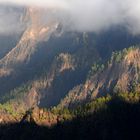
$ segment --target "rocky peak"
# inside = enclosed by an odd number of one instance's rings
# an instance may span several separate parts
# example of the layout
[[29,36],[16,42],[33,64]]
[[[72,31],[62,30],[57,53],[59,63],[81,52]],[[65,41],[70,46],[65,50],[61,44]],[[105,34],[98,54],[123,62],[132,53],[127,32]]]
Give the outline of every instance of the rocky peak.
[[19,64],[22,65],[22,63],[27,63],[30,59],[31,55],[34,54],[36,48],[38,43],[41,41],[47,41],[52,33],[56,31],[59,23],[56,21],[43,21],[44,17],[43,16],[45,12],[47,15],[47,12],[41,9],[36,8],[32,7],[28,7],[30,8],[26,8],[25,13],[23,13],[22,18],[23,22],[25,22],[27,26],[20,40],[14,48],[1,60],[0,61],[0,76],[10,75],[9,74],[14,70],[15,64],[17,68],[18,63]]

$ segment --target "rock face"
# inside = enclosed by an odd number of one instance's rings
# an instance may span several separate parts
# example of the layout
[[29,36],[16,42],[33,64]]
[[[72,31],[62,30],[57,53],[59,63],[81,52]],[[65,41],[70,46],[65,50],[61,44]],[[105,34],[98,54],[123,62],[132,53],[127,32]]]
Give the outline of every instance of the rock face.
[[[0,82],[1,86],[4,82],[6,84],[0,87],[1,92],[0,94],[4,94],[4,92],[8,92],[21,84],[29,80],[27,74],[30,75],[35,68],[30,68],[29,64],[32,59],[33,55],[35,54],[37,49],[41,46],[37,45],[41,42],[47,42],[52,34],[58,33],[57,28],[58,30],[59,22],[57,21],[52,19],[47,19],[47,18],[46,14],[50,12],[46,10],[38,8],[31,7],[27,7],[22,11],[22,15],[20,12],[20,17],[18,22],[22,22],[24,25],[24,29],[22,34],[21,37],[17,43],[15,47],[14,47],[1,59],[0,60]],[[32,100],[31,97],[35,100],[39,98],[36,91],[35,92],[34,87],[29,94],[31,96],[28,100]],[[34,101],[30,101],[32,102],[29,104],[34,104]],[[34,76],[32,73],[32,77]],[[29,72],[30,69],[30,74]]]
[[52,33],[56,31],[57,28],[59,23],[55,21],[51,21],[47,22],[42,21],[43,16],[46,11],[41,10],[38,8],[30,7],[25,9],[25,13],[23,13],[22,18],[23,21],[21,22],[25,22],[26,26],[26,28],[20,40],[16,46],[2,59],[0,61],[0,75],[1,77],[5,76],[10,75],[11,72],[14,71],[14,68],[22,65],[28,63],[28,62],[30,59],[30,58],[34,53],[37,47],[37,44],[42,41],[47,41]]
[[96,74],[91,74],[84,84],[76,87],[72,90],[71,90],[66,98],[61,102],[61,106],[72,106],[75,104],[76,104],[80,103],[84,101],[91,100],[98,97],[108,95],[106,94],[121,93],[119,92],[124,93],[135,92],[140,92],[140,50],[139,48],[135,48],[131,47],[133,48],[125,49],[121,52],[114,54],[116,53],[113,54],[111,59],[105,67],[104,69],[100,70],[97,71]]
[[[64,98],[67,94],[69,90],[70,90],[76,85],[84,81],[85,80],[87,71],[88,71],[87,67],[89,64],[89,66],[95,61],[97,56],[96,57],[94,56],[91,57],[91,62],[89,61],[86,67],[84,62],[86,61],[86,60],[84,52],[83,53],[83,62],[81,61],[80,56],[73,54],[75,55],[73,55],[66,53],[60,53],[53,61],[48,71],[44,76],[39,78],[39,79],[33,81],[31,85],[31,90],[29,90],[28,94],[33,100],[33,97],[35,96],[30,96],[31,95],[35,93],[37,98],[34,98],[34,99],[36,99],[31,101],[35,103],[35,105],[38,105],[42,107],[46,106],[48,107],[53,106],[59,104],[60,100]],[[30,98],[28,96],[25,99],[27,102]],[[30,101],[29,101],[30,103],[32,102]]]

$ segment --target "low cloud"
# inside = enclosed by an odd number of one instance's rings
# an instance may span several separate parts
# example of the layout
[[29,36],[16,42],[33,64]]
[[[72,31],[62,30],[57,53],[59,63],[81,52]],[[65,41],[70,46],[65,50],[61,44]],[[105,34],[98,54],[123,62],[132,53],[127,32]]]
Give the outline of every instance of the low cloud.
[[[54,12],[51,16],[53,17],[51,18],[57,18],[63,24],[65,29],[70,31],[89,32],[99,32],[103,30],[106,30],[113,26],[123,26],[128,29],[131,33],[136,34],[140,34],[140,15],[139,17],[140,9],[140,0],[134,0],[136,1],[130,0],[24,0],[24,2],[17,0],[0,0],[0,4],[15,5],[18,7],[23,6],[36,6],[41,8],[52,9],[54,10]],[[1,28],[5,29],[5,25],[7,27],[6,30],[12,30],[10,31],[17,30],[14,28],[20,28],[21,24],[16,25],[19,17],[19,13],[16,13],[16,11],[4,11],[0,10],[0,17],[1,15],[0,24],[0,32],[2,32]]]
[[20,7],[8,6],[4,5],[0,5],[0,35],[4,35],[16,33],[16,34],[19,33],[23,31],[24,25],[21,20],[21,16],[23,13],[24,12],[22,8]]

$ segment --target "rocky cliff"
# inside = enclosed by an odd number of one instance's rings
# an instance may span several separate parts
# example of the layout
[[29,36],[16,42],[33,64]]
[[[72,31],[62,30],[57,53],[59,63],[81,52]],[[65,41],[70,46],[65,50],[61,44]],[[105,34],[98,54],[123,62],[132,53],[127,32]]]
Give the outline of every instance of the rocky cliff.
[[[25,12],[23,12],[23,15],[21,15],[22,22],[26,24],[25,30],[22,35],[21,38],[17,44],[4,58],[0,60],[0,74],[1,78],[3,76],[10,75],[10,73],[15,71],[14,69],[18,67],[18,65],[20,66],[26,64],[30,59],[30,58],[34,53],[38,46],[37,44],[42,41],[47,41],[52,33],[56,31],[59,24],[57,21],[50,21],[44,22],[42,18],[43,18],[44,13],[48,13],[47,12],[41,9],[32,7],[27,7],[29,8],[25,8]],[[21,22],[20,20],[19,22]]]

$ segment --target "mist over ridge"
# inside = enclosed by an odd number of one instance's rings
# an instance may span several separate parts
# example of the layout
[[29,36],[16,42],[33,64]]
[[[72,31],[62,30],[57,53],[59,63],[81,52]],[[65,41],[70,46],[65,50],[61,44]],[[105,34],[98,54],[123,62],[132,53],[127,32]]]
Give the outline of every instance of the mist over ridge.
[[140,32],[140,15],[139,17],[140,9],[140,2],[139,0],[135,0],[135,2],[131,0],[85,0],[87,1],[81,0],[48,0],[26,0],[22,1],[14,0],[0,0],[0,5],[3,7],[3,4],[8,5],[5,10],[1,10],[4,8],[2,8],[1,7],[0,13],[1,17],[0,22],[0,33],[7,32],[11,32],[17,30],[18,30],[23,26],[20,22],[19,24],[18,18],[20,13],[16,11],[17,9],[10,10],[6,10],[12,8],[9,6],[14,6],[19,8],[28,7],[35,7],[48,11],[53,11],[51,12],[42,12],[42,15],[45,23],[48,19],[56,19],[61,23],[62,23],[65,30],[68,31],[89,32],[97,32],[97,33],[103,30],[106,30],[112,27],[117,26],[121,26],[128,29],[132,34],[139,34]]

